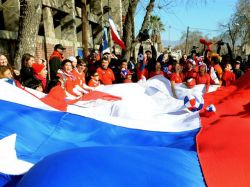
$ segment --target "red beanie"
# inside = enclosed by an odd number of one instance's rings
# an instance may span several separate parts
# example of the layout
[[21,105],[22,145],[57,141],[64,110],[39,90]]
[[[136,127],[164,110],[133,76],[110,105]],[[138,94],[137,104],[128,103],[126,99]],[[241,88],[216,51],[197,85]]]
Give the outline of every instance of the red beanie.
[[35,63],[33,64],[32,65],[32,66],[34,74],[38,74],[46,67],[42,64]]

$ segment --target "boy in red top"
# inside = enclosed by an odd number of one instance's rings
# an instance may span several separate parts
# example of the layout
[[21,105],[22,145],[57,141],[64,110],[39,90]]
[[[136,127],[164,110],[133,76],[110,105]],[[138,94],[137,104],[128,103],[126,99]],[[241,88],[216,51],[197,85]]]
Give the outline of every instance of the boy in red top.
[[197,75],[196,80],[196,84],[205,84],[206,86],[206,92],[204,93],[207,93],[210,85],[210,75],[205,71],[207,71],[207,67],[205,63],[202,62],[199,66],[199,73]]
[[99,80],[99,76],[97,72],[95,71],[91,73],[91,78],[88,83],[88,86],[92,87],[96,87],[101,85]]
[[97,68],[97,72],[100,78],[100,81],[105,85],[110,85],[115,81],[115,77],[113,71],[108,67],[109,63],[108,58],[105,56],[104,56],[101,63],[101,67]]
[[92,89],[94,88],[90,88],[90,87],[86,85],[85,75],[86,69],[87,71],[86,66],[87,66],[86,62],[80,59],[77,62],[76,68],[72,70],[73,75],[77,78],[77,84],[82,88],[85,90],[86,90],[86,92],[94,90]]
[[235,75],[232,71],[232,67],[231,64],[227,63],[225,69],[224,73],[223,71],[222,80],[222,86],[229,86],[235,82],[236,78],[235,79]]
[[72,62],[69,60],[67,59],[62,62],[62,69],[58,70],[58,72],[57,76],[59,77],[59,81],[61,85],[61,86],[65,91],[68,100],[69,99],[77,99],[81,97],[84,93],[88,93],[89,92],[85,90],[78,85],[79,81],[78,81],[76,76],[72,74]]

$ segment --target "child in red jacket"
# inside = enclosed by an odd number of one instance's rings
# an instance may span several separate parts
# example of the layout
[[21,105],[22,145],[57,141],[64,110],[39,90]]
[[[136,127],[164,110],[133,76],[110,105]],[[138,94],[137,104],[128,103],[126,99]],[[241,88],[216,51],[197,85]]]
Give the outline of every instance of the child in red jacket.
[[225,71],[223,72],[222,79],[222,86],[229,86],[234,83],[236,78],[235,79],[235,75],[232,71],[232,67],[231,64],[227,63],[229,64],[226,64]]

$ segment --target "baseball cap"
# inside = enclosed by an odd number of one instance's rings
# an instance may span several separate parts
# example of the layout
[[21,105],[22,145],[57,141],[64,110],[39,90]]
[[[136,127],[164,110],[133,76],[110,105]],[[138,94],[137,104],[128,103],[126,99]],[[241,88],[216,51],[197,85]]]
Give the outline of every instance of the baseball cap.
[[57,44],[54,46],[54,50],[58,49],[65,50],[66,48],[62,46],[64,45],[61,44]]

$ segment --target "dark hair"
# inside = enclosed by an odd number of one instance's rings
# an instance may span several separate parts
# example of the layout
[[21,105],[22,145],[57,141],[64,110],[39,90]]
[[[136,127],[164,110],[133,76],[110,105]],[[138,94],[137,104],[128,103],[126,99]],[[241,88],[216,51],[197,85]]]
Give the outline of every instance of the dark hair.
[[183,65],[181,64],[176,60],[175,61],[173,58],[172,63],[174,67],[178,64]]
[[32,58],[36,58],[34,56],[28,53],[24,53],[26,54],[23,54],[21,61],[21,68],[29,67],[26,65],[28,65],[28,61]]
[[42,82],[41,81],[37,79],[32,78],[30,79],[26,80],[28,81],[23,82],[23,86],[30,88],[35,89],[40,86],[42,86]]
[[109,60],[108,56],[104,55],[102,58],[102,60],[106,60],[104,61]]
[[123,62],[124,62],[128,63],[127,59],[123,58],[118,61],[120,66],[121,66]]
[[77,59],[77,67],[79,65],[86,64],[87,66],[87,61],[86,61],[82,59]]
[[211,61],[215,63],[213,64],[218,64],[219,62],[219,61],[218,57],[213,57],[212,56]]
[[68,60],[70,59],[66,59],[62,61],[61,67],[64,67],[66,63],[70,62],[72,65],[72,61]]
[[90,73],[90,77],[95,75],[97,72],[98,71],[91,71]]

